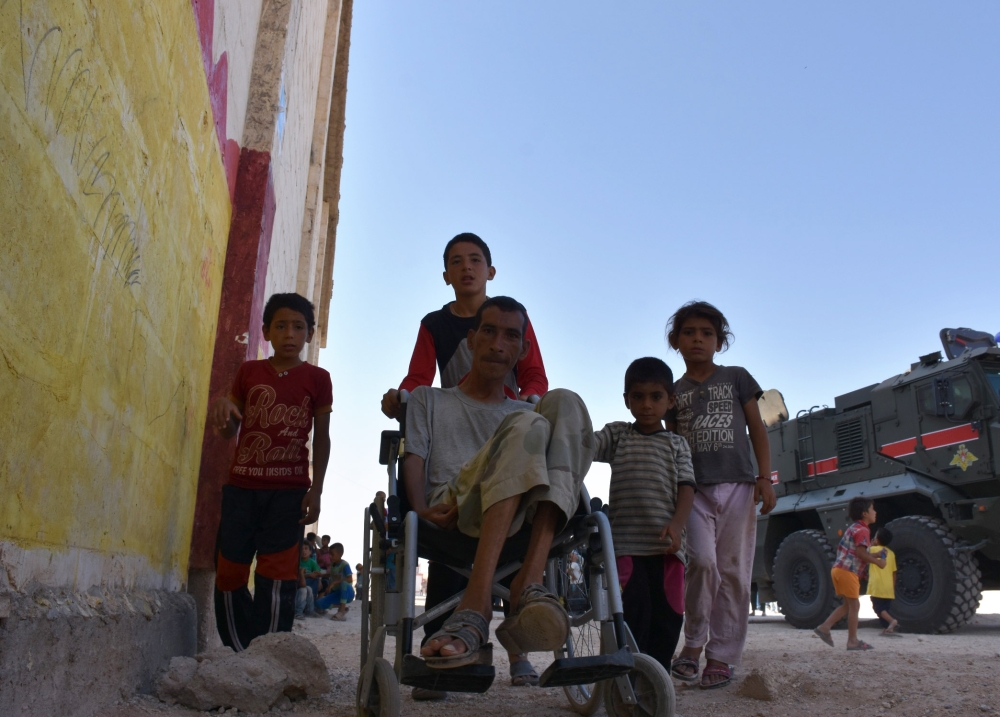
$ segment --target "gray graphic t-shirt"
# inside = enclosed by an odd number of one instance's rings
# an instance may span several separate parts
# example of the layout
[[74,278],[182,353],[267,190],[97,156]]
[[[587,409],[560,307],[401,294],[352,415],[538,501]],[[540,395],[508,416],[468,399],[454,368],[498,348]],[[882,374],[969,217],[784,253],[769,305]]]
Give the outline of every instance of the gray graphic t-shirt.
[[407,404],[405,451],[425,459],[425,495],[429,496],[433,488],[450,481],[492,436],[507,414],[517,411],[532,411],[535,407],[530,403],[509,399],[497,404],[483,403],[470,398],[458,386],[445,389],[422,386],[414,389]]
[[754,482],[755,478],[750,456],[750,445],[743,405],[760,397],[763,391],[746,369],[739,367],[718,366],[709,378],[699,383],[684,376],[675,383],[677,433],[685,438],[690,446],[695,475],[699,486],[733,482]]

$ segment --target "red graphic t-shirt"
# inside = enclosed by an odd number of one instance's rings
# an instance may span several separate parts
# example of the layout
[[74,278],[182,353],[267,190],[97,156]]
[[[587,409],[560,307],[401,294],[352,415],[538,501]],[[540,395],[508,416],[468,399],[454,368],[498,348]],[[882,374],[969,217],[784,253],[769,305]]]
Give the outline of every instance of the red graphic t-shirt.
[[268,489],[308,488],[310,484],[307,440],[312,429],[314,414],[331,411],[332,404],[332,385],[329,372],[308,363],[278,373],[267,359],[242,363],[238,371],[232,389],[232,398],[243,407],[237,448],[230,472],[230,483],[243,488]]

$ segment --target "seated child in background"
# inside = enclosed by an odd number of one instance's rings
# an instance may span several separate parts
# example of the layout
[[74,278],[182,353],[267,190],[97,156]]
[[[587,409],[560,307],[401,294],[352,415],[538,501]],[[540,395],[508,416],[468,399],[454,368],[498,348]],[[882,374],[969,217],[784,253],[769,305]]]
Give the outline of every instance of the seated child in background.
[[308,542],[302,542],[299,571],[299,585],[295,601],[295,619],[301,619],[305,616],[318,616],[326,613],[325,609],[317,608],[315,598],[318,593],[318,579],[321,574],[318,564],[311,556],[311,549]]
[[331,538],[328,534],[322,537],[322,544],[317,549],[314,557],[323,573],[323,577],[320,582],[321,588],[321,592],[326,590],[330,585],[329,572],[332,562],[332,558],[330,552],[330,542]]
[[870,531],[868,526],[876,521],[876,512],[872,499],[860,496],[851,499],[848,505],[848,513],[853,523],[844,533],[838,545],[835,563],[831,570],[832,581],[837,595],[844,598],[844,603],[833,611],[826,621],[813,631],[832,648],[834,644],[830,630],[846,616],[848,620],[848,632],[847,651],[864,651],[874,649],[871,645],[858,639],[857,633],[860,604],[860,581],[865,575],[869,562],[885,569],[886,562],[870,551]]
[[684,547],[684,529],[692,508],[696,486],[690,450],[685,439],[665,429],[661,420],[674,403],[672,371],[661,359],[643,358],[633,361],[626,371],[624,400],[635,422],[612,422],[596,433],[595,461],[611,463],[609,514],[624,608],[624,616],[642,652],[656,658],[668,672],[683,623],[685,558]]
[[308,543],[303,543],[302,556],[300,562],[300,569],[304,570],[307,584],[311,589],[315,598],[320,592],[320,580],[323,576],[323,572],[312,553],[313,552]]
[[885,564],[885,568],[875,565],[870,568],[869,580],[866,593],[871,597],[872,606],[883,628],[881,635],[898,635],[898,621],[889,614],[891,603],[895,596],[895,586],[897,574],[896,562],[894,552],[888,548],[892,540],[892,533],[887,528],[883,527],[876,532],[874,543],[870,549],[871,553],[881,558]]
[[343,558],[344,549],[342,543],[335,543],[330,546],[331,564],[329,571],[330,584],[327,592],[316,604],[321,608],[326,608],[338,605],[338,612],[331,618],[338,621],[346,621],[347,604],[354,600],[355,594],[352,584],[354,579],[350,565]]

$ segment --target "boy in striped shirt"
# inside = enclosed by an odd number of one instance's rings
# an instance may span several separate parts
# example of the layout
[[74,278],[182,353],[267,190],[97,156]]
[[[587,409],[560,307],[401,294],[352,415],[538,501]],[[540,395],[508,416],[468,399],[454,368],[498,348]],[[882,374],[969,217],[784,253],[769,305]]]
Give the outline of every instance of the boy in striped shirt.
[[661,359],[646,357],[632,362],[625,374],[625,403],[635,422],[614,422],[595,432],[596,446],[594,460],[611,464],[609,514],[620,582],[622,586],[624,615],[641,651],[656,659],[669,671],[683,622],[684,602],[684,529],[692,507],[696,485],[690,450],[685,439],[665,429],[662,420],[674,403],[672,371]]

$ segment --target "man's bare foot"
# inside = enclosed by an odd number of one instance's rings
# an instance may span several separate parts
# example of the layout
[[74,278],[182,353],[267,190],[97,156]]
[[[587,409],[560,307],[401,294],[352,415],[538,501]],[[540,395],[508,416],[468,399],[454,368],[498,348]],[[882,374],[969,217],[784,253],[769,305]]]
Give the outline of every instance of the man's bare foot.
[[467,651],[467,647],[462,640],[449,637],[443,637],[436,639],[431,639],[421,647],[420,654],[425,657],[435,656],[437,655],[449,657],[461,654]]
[[[420,652],[421,656],[426,657],[440,656],[443,657],[451,657],[465,653],[469,648],[461,638],[446,636],[431,638],[422,646]],[[484,617],[487,627],[492,617],[492,609],[487,613],[477,611],[480,615]],[[488,642],[489,636],[485,634],[483,642]],[[457,611],[465,608],[460,607],[455,610]]]

